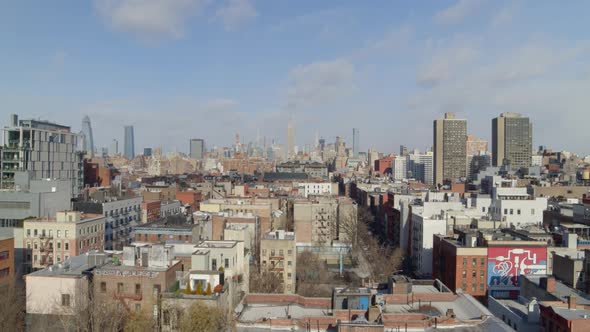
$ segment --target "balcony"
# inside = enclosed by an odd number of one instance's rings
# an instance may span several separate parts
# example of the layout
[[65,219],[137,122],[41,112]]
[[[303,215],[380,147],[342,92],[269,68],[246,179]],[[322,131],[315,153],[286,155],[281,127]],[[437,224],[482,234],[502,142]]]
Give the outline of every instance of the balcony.
[[284,260],[284,256],[272,256],[268,258],[270,259],[268,260]]

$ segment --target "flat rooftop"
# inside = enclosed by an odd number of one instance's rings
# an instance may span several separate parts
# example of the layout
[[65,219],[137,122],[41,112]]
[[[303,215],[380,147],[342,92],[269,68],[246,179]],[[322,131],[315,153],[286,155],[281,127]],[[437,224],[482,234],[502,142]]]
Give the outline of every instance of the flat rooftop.
[[84,255],[75,256],[66,261],[61,264],[52,266],[29,274],[26,276],[41,277],[68,277],[81,276],[83,272],[104,264],[103,262],[107,262],[111,260],[107,253],[95,253],[97,260],[92,260],[93,254],[88,255],[82,254]]
[[239,321],[250,322],[256,321],[262,318],[278,319],[279,318],[287,319],[290,314],[291,319],[299,319],[312,316],[314,317],[321,316],[329,316],[327,308],[308,307],[304,307],[298,304],[277,305],[276,303],[262,304],[256,303],[258,304],[249,304],[244,307],[239,317]]
[[235,241],[225,241],[221,240],[219,241],[202,241],[194,247],[201,249],[199,248],[232,248],[236,246],[237,242]]
[[[567,303],[570,295],[575,295],[577,298],[577,305],[590,305],[590,295],[583,293],[572,288],[564,284],[560,281],[556,279],[555,282],[555,291],[550,293],[554,296],[560,299],[562,302]],[[523,275],[523,277],[540,287],[540,281],[542,277],[548,277],[541,275]]]
[[[482,316],[491,315],[487,308],[486,308],[472,297],[464,294],[463,294],[452,301],[424,301],[421,303],[417,301],[412,304],[386,304],[384,307],[384,313],[389,314],[424,313],[429,316],[444,316],[448,309],[452,309],[459,320],[479,320]],[[419,304],[432,306],[432,308],[428,310],[419,310]]]

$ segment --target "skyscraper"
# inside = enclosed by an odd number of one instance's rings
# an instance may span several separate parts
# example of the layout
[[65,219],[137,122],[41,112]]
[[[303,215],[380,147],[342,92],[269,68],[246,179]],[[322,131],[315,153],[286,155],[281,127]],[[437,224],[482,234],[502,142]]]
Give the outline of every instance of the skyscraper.
[[434,121],[434,185],[441,185],[466,176],[467,172],[466,147],[467,131],[467,122],[463,119],[456,119],[454,113],[445,113],[444,119],[439,119]]
[[515,169],[523,167],[529,167],[531,163],[532,147],[532,125],[529,118],[516,113],[502,113],[500,116],[492,120],[492,162],[493,166],[509,165],[510,167]]
[[83,117],[82,124],[83,144],[82,148],[90,157],[91,159],[94,155],[94,146],[92,129],[90,120],[88,116],[87,115]]
[[290,159],[294,157],[295,155],[295,130],[294,125],[292,120],[289,120],[287,128],[287,158]]
[[204,156],[205,150],[205,143],[203,139],[191,139],[189,148],[190,152],[190,158],[197,160],[202,160]]
[[358,158],[359,148],[359,129],[357,128],[353,128],[353,156],[354,158]]
[[110,155],[113,156],[118,155],[119,153],[118,141],[115,139],[113,139],[110,151]]
[[129,160],[130,160],[134,159],[135,155],[134,146],[134,127],[132,126],[125,126],[124,129],[124,157]]

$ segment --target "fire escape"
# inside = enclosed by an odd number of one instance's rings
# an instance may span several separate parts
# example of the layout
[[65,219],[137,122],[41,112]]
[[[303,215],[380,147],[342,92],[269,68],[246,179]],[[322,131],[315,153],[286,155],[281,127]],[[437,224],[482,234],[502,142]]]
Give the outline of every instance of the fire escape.
[[327,212],[322,208],[321,210],[317,212],[316,216],[317,226],[317,230],[316,232],[318,236],[318,240],[322,242],[326,241],[330,241],[330,226],[331,228],[328,212]]
[[54,265],[53,248],[53,236],[42,233],[39,237],[40,242],[40,246],[41,258],[40,264],[44,266]]

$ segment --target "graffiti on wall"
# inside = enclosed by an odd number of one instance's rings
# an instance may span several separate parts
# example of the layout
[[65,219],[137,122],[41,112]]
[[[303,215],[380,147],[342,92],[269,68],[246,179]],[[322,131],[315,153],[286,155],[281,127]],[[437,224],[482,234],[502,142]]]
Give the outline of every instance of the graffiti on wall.
[[547,262],[547,257],[546,248],[540,247],[524,247],[520,248],[508,247],[490,247],[488,250],[488,287],[491,295],[497,298],[514,298],[518,296],[520,283],[519,282],[519,276],[524,275],[542,275],[546,274]]

